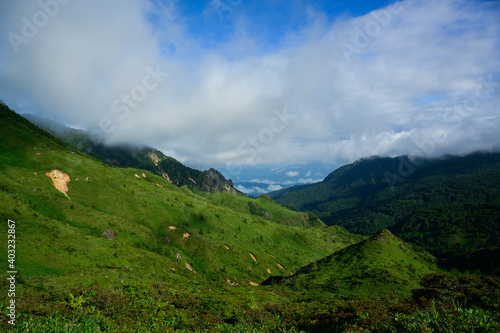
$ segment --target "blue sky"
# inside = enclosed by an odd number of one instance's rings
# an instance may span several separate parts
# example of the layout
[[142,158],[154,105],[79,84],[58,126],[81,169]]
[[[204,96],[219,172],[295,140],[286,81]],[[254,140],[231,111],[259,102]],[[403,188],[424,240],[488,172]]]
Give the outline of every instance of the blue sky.
[[71,126],[88,129],[93,135],[107,143],[128,142],[150,145],[188,165],[200,169],[216,168],[233,181],[263,192],[270,188],[318,180],[341,165],[372,155],[391,156],[406,154],[428,157],[496,149],[500,146],[500,119],[498,113],[500,85],[500,6],[498,1],[442,0],[364,1],[280,1],[221,0],[199,1],[153,0],[23,1],[7,0],[0,3],[0,98],[19,113],[27,112],[54,119]]
[[[207,49],[216,49],[239,33],[245,33],[259,39],[259,48],[253,51],[260,53],[279,48],[286,42],[285,36],[295,33],[299,34],[319,17],[327,22],[332,22],[339,19],[364,15],[374,10],[390,5],[393,2],[385,1],[314,1],[296,0],[262,1],[226,0],[188,1],[154,0],[146,15],[156,29],[161,30],[165,28],[165,17],[161,12],[166,8],[175,10],[177,16],[172,19],[183,23],[187,34],[197,39],[201,46]],[[170,45],[163,45],[166,54],[170,55],[175,54],[175,49]]]
[[[186,20],[188,27],[188,33],[201,36],[209,36],[217,42],[231,33],[239,19],[246,18],[245,22],[250,31],[261,34],[269,43],[280,43],[283,36],[290,31],[298,31],[310,24],[309,17],[305,14],[307,10],[312,10],[325,16],[327,20],[332,21],[344,15],[351,16],[360,16],[391,4],[387,1],[296,1],[285,0],[279,1],[265,1],[222,0],[218,1],[183,1],[175,2],[178,13]],[[155,1],[156,5],[169,5],[172,1]]]

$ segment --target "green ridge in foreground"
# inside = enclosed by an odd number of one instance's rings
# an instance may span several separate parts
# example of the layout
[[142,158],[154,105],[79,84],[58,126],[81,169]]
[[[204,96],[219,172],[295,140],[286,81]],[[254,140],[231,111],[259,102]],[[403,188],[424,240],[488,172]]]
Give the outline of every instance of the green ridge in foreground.
[[290,277],[272,277],[261,284],[266,285],[278,283],[290,286],[296,289],[321,290],[345,296],[349,295],[356,296],[368,296],[394,294],[408,296],[412,290],[419,287],[418,280],[424,275],[438,271],[432,260],[434,259],[429,254],[416,252],[411,246],[392,234],[387,229],[368,239],[339,251],[320,260],[303,267]]

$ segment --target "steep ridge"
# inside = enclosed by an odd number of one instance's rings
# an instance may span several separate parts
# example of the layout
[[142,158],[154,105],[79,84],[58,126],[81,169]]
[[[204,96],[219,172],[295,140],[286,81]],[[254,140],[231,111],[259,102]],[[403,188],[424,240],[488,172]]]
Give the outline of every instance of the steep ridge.
[[227,192],[235,195],[238,193],[231,180],[226,180],[221,173],[214,169],[204,171],[200,171],[186,166],[175,159],[167,156],[157,149],[145,146],[135,146],[127,144],[106,145],[95,139],[87,131],[71,128],[61,124],[55,121],[43,118],[30,114],[24,114],[22,116],[41,128],[49,132],[56,137],[82,152],[98,159],[112,166],[137,168],[151,171],[178,186],[187,186],[207,192]]
[[434,260],[430,254],[423,252],[418,253],[414,248],[397,237],[388,230],[384,230],[370,238],[341,250],[301,268],[292,275],[287,277],[279,276],[274,276],[264,281],[262,285],[280,284],[289,286],[299,290],[303,289],[335,293],[347,297],[365,295],[383,295],[392,294],[409,295],[411,290],[417,288],[419,278],[426,274],[437,271]]

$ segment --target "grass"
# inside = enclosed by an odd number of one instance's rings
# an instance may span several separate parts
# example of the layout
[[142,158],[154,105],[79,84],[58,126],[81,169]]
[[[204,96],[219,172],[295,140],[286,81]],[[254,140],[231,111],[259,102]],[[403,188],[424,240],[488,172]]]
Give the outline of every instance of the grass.
[[304,289],[318,292],[327,291],[345,297],[371,297],[392,294],[401,297],[406,297],[410,295],[412,290],[419,287],[419,277],[438,271],[437,267],[424,254],[420,254],[407,244],[386,230],[366,240],[350,246],[306,266],[297,271],[294,276],[286,278],[272,278],[265,283],[282,283],[297,290]]
[[[438,304],[437,298],[426,304],[419,300],[401,299],[391,296],[373,298],[341,299],[327,293],[315,294],[296,292],[286,289],[264,287],[260,288],[222,286],[216,289],[199,286],[190,290],[167,283],[157,284],[127,283],[118,288],[104,288],[95,284],[85,288],[72,288],[67,294],[59,294],[53,290],[34,291],[20,286],[27,297],[20,302],[18,324],[13,328],[13,332],[62,332],[90,331],[95,332],[266,332],[497,332],[500,327],[499,302],[495,295],[483,296],[483,303],[472,301],[478,296],[491,291],[485,287],[475,290],[478,281],[484,281],[476,277],[467,277],[463,286],[471,300],[455,297],[449,304]],[[432,289],[437,285],[426,285]]]

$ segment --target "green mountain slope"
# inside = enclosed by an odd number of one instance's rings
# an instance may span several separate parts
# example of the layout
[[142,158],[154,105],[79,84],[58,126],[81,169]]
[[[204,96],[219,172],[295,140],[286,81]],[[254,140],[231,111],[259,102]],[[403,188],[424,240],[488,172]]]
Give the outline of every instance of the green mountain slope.
[[[372,234],[393,225],[416,210],[430,208],[445,204],[458,203],[482,203],[499,202],[500,186],[500,154],[477,153],[462,157],[448,157],[440,159],[419,161],[417,166],[407,169],[410,162],[407,157],[391,158],[374,158],[364,159],[342,167],[333,172],[320,183],[306,186],[296,186],[270,193],[270,197],[283,204],[287,204],[301,211],[311,211],[320,217],[325,223],[342,225],[352,232],[367,234]],[[398,170],[406,169],[400,173],[408,177],[399,176]]]
[[[25,278],[46,274],[55,275],[47,284],[62,286],[70,280],[77,284],[86,282],[90,274],[109,284],[135,279],[143,279],[152,281],[193,278],[220,283],[229,280],[243,284],[258,283],[275,271],[291,272],[299,266],[360,240],[340,229],[327,227],[307,214],[290,211],[269,200],[259,204],[269,212],[266,217],[250,212],[239,212],[218,204],[217,194],[195,193],[185,187],[178,187],[152,172],[129,168],[113,168],[88,157],[33,125],[2,106],[0,132],[0,218],[15,220],[18,225],[18,242],[23,245],[18,252],[19,265]],[[46,173],[57,170],[69,177],[66,195],[57,190]],[[249,198],[235,196],[225,193],[241,206],[253,206]],[[111,228],[116,238],[110,242],[102,233]],[[315,227],[303,228],[299,226],[310,225]],[[1,253],[1,260],[5,259],[5,253]]]
[[200,171],[186,166],[171,157],[164,155],[161,151],[147,146],[141,147],[126,144],[112,145],[106,145],[95,139],[86,131],[72,128],[63,125],[57,122],[26,113],[23,117],[27,119],[39,127],[49,132],[56,137],[82,152],[98,159],[111,166],[128,167],[148,170],[162,177],[178,186],[186,185],[206,192],[215,192],[222,191],[236,194],[237,192],[233,185],[231,180],[226,180],[221,173],[214,169],[204,171]]
[[455,267],[461,271],[470,270],[479,270],[485,274],[500,274],[500,205],[495,203],[482,204],[478,203],[455,203],[418,211],[401,220],[398,224],[392,226],[390,230],[407,241],[427,249],[440,259],[440,266],[450,269]]
[[[338,212],[355,207],[367,201],[381,200],[394,197],[394,195],[388,186],[384,175],[385,171],[392,170],[397,170],[399,162],[397,159],[381,158],[370,158],[361,160],[339,168],[331,173],[320,183],[293,186],[289,188],[283,189],[267,194],[272,198],[281,203],[290,205],[298,210],[304,211],[308,210],[325,217],[329,217],[331,213]],[[369,198],[375,195],[374,199]]]
[[[310,212],[303,213],[298,219],[295,211],[287,209],[277,203],[266,195],[262,195],[258,198],[243,198],[240,196],[236,196],[222,192],[206,194],[200,193],[199,194],[208,198],[215,204],[227,207],[235,211],[246,214],[250,214],[263,219],[272,220],[278,223],[288,225],[308,227],[311,226],[326,226],[320,219]],[[345,232],[345,229],[337,226],[331,226],[334,227],[339,227],[338,232]]]
[[276,283],[289,286],[295,289],[305,289],[317,292],[329,292],[347,297],[364,295],[368,296],[394,294],[409,295],[412,290],[419,287],[418,279],[426,274],[436,272],[437,268],[433,263],[432,256],[426,253],[419,253],[406,243],[388,231],[384,230],[368,239],[339,251],[322,259],[301,268],[292,276],[286,277],[272,277],[262,283],[268,285]]

